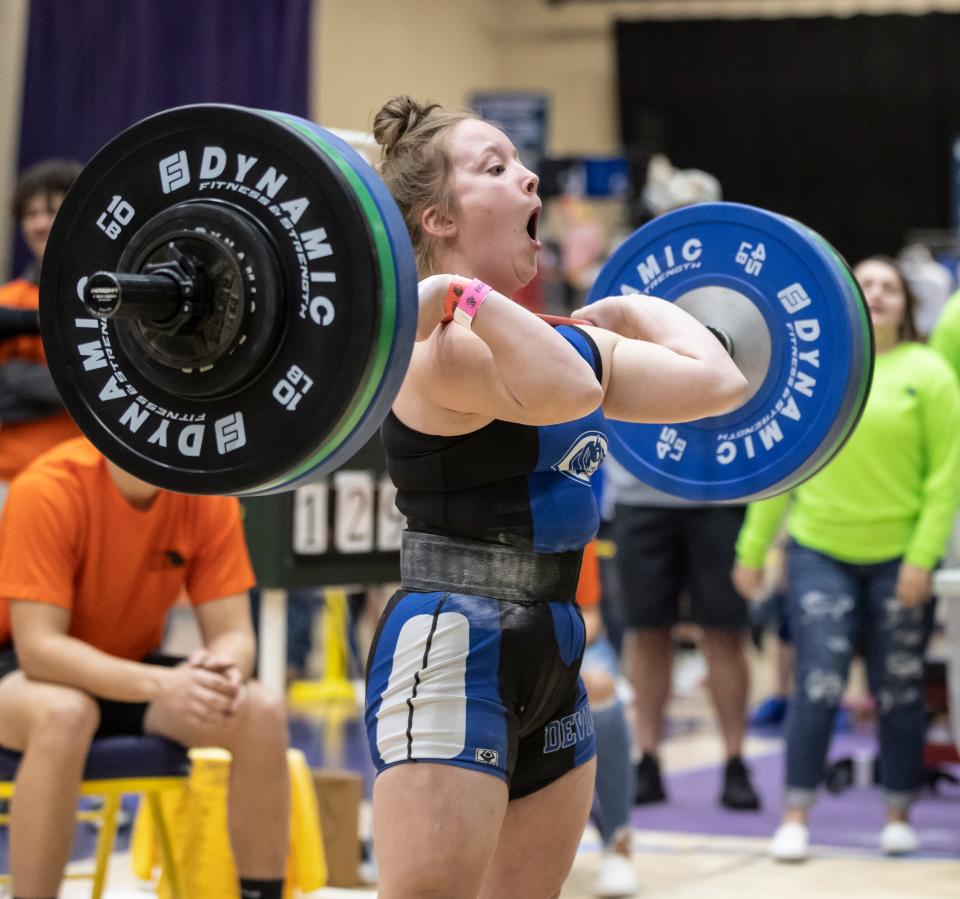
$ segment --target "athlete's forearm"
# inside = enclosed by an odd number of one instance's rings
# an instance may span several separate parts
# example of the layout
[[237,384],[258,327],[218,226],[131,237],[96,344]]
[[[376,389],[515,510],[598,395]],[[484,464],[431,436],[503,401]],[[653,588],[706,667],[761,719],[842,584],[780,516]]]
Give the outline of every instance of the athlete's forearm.
[[724,360],[726,351],[716,337],[698,321],[673,302],[643,295],[613,298],[621,309],[624,330],[620,332],[625,336],[656,343],[680,354],[704,360]]
[[[470,323],[471,332],[486,344],[500,383],[516,408],[503,412],[503,417],[519,416],[518,420],[529,420],[534,417],[545,422],[578,418],[596,409],[602,401],[602,389],[591,367],[568,341],[542,320],[512,300],[494,290],[489,290]],[[453,275],[434,275],[420,283],[420,313],[418,337],[429,327],[432,331],[443,317],[444,299],[455,279],[467,284],[469,279]],[[445,327],[458,330],[462,325],[450,321]]]
[[102,651],[80,640],[65,634],[53,633],[33,636],[27,641],[18,641],[16,645],[19,664],[29,678],[76,688],[103,699],[125,702],[151,702],[161,693],[164,676],[168,673],[168,669],[116,657]]
[[473,330],[489,347],[501,379],[520,405],[530,408],[551,407],[558,403],[568,408],[571,418],[586,414],[597,408],[602,401],[602,389],[593,370],[572,345],[552,327],[515,302],[492,291],[474,319]]

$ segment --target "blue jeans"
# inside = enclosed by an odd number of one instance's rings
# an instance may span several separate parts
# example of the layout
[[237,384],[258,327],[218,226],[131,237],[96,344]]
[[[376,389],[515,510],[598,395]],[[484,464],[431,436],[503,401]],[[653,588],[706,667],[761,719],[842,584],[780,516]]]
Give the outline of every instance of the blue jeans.
[[834,718],[846,686],[850,663],[856,651],[865,656],[870,690],[875,700],[879,719],[880,777],[888,808],[907,808],[921,783],[926,720],[922,695],[923,661],[933,622],[933,602],[906,609],[894,596],[901,559],[873,564],[850,564],[793,543],[788,549],[788,615],[795,646],[795,693],[788,716],[786,735],[786,767],[787,807],[808,808],[822,780]]

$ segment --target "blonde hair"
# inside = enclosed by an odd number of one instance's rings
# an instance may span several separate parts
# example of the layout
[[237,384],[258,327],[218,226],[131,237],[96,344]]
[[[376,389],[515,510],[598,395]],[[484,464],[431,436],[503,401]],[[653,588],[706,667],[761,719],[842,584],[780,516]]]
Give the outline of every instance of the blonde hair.
[[445,149],[444,136],[449,129],[463,121],[475,119],[473,114],[444,111],[438,104],[422,105],[408,96],[397,96],[387,101],[375,116],[373,126],[374,138],[382,150],[378,170],[398,205],[415,249],[418,272],[423,275],[436,273],[440,241],[424,233],[421,226],[421,218],[424,211],[435,204],[447,218],[452,211],[453,202],[450,181],[451,163]]

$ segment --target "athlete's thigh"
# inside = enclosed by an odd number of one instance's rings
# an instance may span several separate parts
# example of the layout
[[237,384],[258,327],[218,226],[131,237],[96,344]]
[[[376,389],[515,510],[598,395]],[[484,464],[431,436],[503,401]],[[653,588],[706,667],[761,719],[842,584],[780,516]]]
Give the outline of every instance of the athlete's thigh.
[[443,763],[417,762],[392,766],[377,775],[373,793],[373,834],[379,872],[378,896],[382,899],[427,895],[443,896],[452,899],[475,897],[495,851],[507,804],[507,786],[496,774]]
[[33,725],[40,717],[56,710],[67,712],[62,719],[65,724],[77,720],[69,714],[72,709],[75,715],[98,715],[95,700],[86,693],[69,687],[28,679],[22,671],[14,671],[0,679],[0,743],[3,747],[17,751],[25,749],[28,736]]
[[[509,675],[504,671],[506,658],[516,655],[510,649],[516,639],[513,606],[490,598],[440,592],[399,592],[391,599],[374,639],[368,663],[365,720],[372,759],[379,774],[395,765],[432,761],[485,773],[490,772],[508,782],[516,760],[518,696],[525,680],[535,680],[539,670],[536,664],[519,664]],[[532,627],[522,614],[521,637]]]
[[500,832],[500,838],[480,894],[483,899],[545,899],[557,896],[571,869],[592,802],[596,769],[596,758],[587,762],[534,793],[510,802]]

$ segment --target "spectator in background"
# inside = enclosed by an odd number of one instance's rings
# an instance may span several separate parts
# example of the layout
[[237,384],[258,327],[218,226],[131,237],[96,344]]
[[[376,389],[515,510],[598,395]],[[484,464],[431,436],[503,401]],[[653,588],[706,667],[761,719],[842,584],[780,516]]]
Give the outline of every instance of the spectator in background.
[[928,247],[920,243],[914,243],[904,247],[898,255],[898,265],[916,301],[916,307],[914,315],[918,337],[924,338],[930,335],[950,295],[953,282],[953,278],[948,268],[936,260]]
[[633,896],[637,891],[636,872],[632,855],[632,837],[630,813],[633,790],[633,773],[630,755],[631,741],[624,706],[617,692],[617,682],[620,676],[617,654],[603,631],[600,610],[602,588],[595,540],[585,547],[576,597],[584,618],[586,646],[580,672],[587,692],[594,723],[597,747],[596,787],[592,814],[604,846],[593,894],[598,897]]
[[894,260],[876,257],[861,262],[854,271],[868,304],[876,341],[877,357],[869,399],[858,426],[843,449],[826,468],[790,493],[750,505],[738,542],[734,580],[743,596],[754,596],[761,586],[763,555],[788,511],[787,589],[790,629],[795,644],[794,689],[786,727],[786,794],[784,818],[771,843],[770,852],[779,861],[797,861],[808,856],[808,815],[823,777],[834,717],[845,690],[851,658],[860,650],[866,657],[869,684],[879,715],[880,776],[888,818],[879,841],[884,852],[893,855],[915,852],[919,843],[908,814],[922,781],[922,757],[926,726],[922,695],[923,660],[932,623],[931,572],[944,552],[960,496],[960,386],[937,353],[915,342],[912,295]]
[[[65,410],[47,369],[36,314],[30,316],[21,333],[0,340],[0,480],[5,495],[6,483],[39,454],[64,440],[78,436],[79,431]],[[12,212],[33,258],[28,268],[17,278],[0,287],[0,310],[28,310],[34,314],[39,306],[39,272],[53,220],[65,195],[81,169],[80,163],[64,160],[49,160],[36,164],[22,173],[14,190]]]
[[942,309],[929,335],[928,344],[944,358],[956,374],[960,377],[960,290],[951,295]]
[[[55,897],[73,840],[76,801],[87,752],[95,736],[159,734],[187,746],[221,746],[231,751],[229,830],[244,899],[281,899],[286,860],[289,798],[286,719],[282,701],[250,679],[255,650],[247,593],[253,581],[237,499],[231,497],[191,496],[163,491],[118,469],[83,438],[75,438],[44,453],[13,481],[0,528],[0,745],[23,753],[11,807],[10,867],[15,897]],[[186,661],[159,653],[166,614],[183,590],[190,596],[205,644]]]
[[[666,800],[658,759],[670,691],[673,654],[672,629],[681,619],[681,595],[688,589],[693,604],[689,617],[703,628],[703,648],[709,670],[709,685],[722,733],[726,760],[719,802],[730,809],[758,810],[760,802],[741,757],[749,682],[744,643],[747,624],[747,606],[730,583],[729,572],[743,513],[742,506],[698,506],[643,484],[610,458],[606,468],[615,509],[611,533],[618,550],[614,560],[619,570],[625,630],[622,647],[623,669],[633,687],[637,742],[642,754],[636,769],[636,803],[643,804]],[[676,171],[665,157],[655,156],[651,161],[643,194],[647,209],[654,217],[673,208],[722,198],[718,181],[705,171]]]
[[[287,684],[307,677],[309,656],[312,649],[313,622],[315,613],[321,608],[323,601],[322,588],[292,588],[287,591],[286,614],[286,644],[285,653],[286,665],[285,680]],[[256,636],[259,641],[260,631],[261,596],[259,588],[255,588],[250,591],[251,614]]]
[[[960,749],[960,602],[952,599],[944,604],[943,615],[949,658],[947,669],[951,726],[956,746]],[[929,345],[941,354],[960,380],[960,290],[951,296],[944,308],[929,338]],[[957,550],[955,534],[954,556]]]

